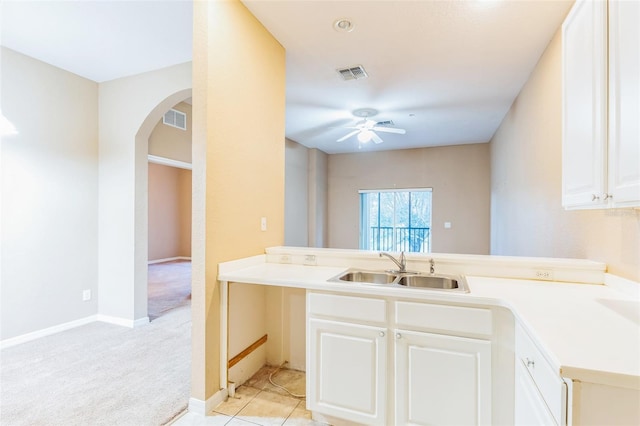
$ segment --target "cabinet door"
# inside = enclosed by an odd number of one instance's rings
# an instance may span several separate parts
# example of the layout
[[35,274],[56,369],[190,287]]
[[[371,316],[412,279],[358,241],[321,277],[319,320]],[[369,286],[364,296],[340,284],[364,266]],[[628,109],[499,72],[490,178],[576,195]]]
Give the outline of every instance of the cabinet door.
[[523,426],[537,426],[556,425],[555,420],[524,365],[519,361],[517,361],[515,371],[515,424]]
[[316,319],[311,318],[309,322],[309,364],[306,375],[310,375],[308,389],[307,404],[309,410],[364,424],[386,424],[386,380],[387,344],[386,329],[382,328]]
[[491,424],[491,342],[466,338],[398,330],[395,336],[395,344],[396,368],[395,372],[396,388],[395,400],[396,412],[396,425],[464,425]]
[[613,205],[619,207],[640,205],[640,8],[640,1],[610,1],[609,6],[609,183],[608,193],[612,198]]
[[599,0],[590,1],[578,0],[575,4],[563,25],[563,76],[562,80],[563,94],[563,158],[562,163],[563,183],[563,206],[567,208],[604,207],[607,202],[604,198],[605,189],[607,136],[606,116],[607,95],[606,26],[607,6],[605,1]]

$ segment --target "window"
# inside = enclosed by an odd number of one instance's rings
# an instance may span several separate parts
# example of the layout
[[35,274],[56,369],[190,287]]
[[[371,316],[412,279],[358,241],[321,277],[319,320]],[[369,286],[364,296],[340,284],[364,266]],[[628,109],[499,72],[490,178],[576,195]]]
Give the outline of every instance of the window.
[[431,248],[430,230],[431,226],[432,194],[432,189],[405,189],[401,190],[360,191],[360,249],[381,251],[430,252]]

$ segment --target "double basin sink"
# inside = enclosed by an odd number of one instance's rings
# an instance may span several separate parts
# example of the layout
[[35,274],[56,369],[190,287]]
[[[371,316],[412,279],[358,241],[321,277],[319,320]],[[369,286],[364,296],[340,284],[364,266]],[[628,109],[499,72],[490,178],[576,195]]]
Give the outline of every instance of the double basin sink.
[[440,290],[465,293],[470,292],[464,276],[456,276],[436,274],[425,274],[410,272],[380,271],[369,271],[357,269],[350,269],[328,280],[333,282],[370,284],[408,288],[416,288],[432,290]]

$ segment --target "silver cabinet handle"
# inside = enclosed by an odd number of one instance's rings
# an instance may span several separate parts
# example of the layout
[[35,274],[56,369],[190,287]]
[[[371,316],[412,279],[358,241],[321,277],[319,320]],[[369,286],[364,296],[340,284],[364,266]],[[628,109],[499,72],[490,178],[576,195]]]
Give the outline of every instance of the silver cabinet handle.
[[528,358],[526,358],[526,364],[528,368],[534,368],[535,366],[535,361]]
[[384,337],[385,335],[386,334],[382,331],[380,331],[379,334],[380,337]]
[[594,194],[592,194],[592,201],[595,201],[600,199],[600,197],[598,195]]
[[396,339],[401,339],[402,337],[403,336],[399,333],[396,333]]
[[606,200],[614,197],[613,196],[612,194],[611,194],[604,194],[604,200]]

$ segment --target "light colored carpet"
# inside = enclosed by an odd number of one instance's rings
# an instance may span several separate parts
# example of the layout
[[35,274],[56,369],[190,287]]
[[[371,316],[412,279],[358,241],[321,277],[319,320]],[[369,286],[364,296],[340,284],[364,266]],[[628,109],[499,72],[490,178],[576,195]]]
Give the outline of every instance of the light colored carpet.
[[0,354],[0,424],[4,426],[37,425],[84,426],[89,425],[130,426],[162,425],[186,407],[190,395],[191,323],[190,306],[183,306],[166,312],[148,325],[133,329],[97,322],[2,350]]
[[177,307],[190,304],[191,296],[191,262],[187,260],[179,260],[174,261],[148,265],[148,314],[151,322],[168,311]]

